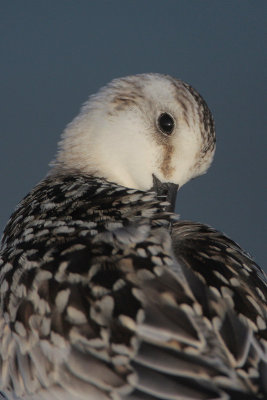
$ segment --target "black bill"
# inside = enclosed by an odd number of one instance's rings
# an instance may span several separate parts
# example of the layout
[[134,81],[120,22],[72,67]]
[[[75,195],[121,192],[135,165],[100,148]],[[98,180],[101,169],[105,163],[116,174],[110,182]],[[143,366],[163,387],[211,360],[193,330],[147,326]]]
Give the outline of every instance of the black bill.
[[153,173],[153,185],[152,189],[156,192],[158,196],[162,196],[164,199],[170,203],[170,205],[166,207],[166,211],[173,212],[174,212],[177,193],[179,185],[171,183],[162,183]]

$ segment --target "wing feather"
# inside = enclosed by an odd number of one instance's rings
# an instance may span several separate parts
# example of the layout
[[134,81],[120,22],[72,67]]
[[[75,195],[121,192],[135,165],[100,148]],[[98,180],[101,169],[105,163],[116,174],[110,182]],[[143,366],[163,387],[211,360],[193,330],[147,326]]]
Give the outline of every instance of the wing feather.
[[[177,222],[172,225],[172,239],[170,235],[170,214],[164,213],[152,194],[147,195],[146,203],[141,201],[143,193],[135,192],[122,199],[124,189],[118,188],[115,201],[109,193],[108,183],[97,199],[95,208],[85,207],[84,198],[91,198],[85,189],[81,203],[77,200],[74,209],[72,198],[58,206],[57,212],[62,209],[62,220],[50,218],[43,232],[42,223],[34,222],[35,232],[27,241],[17,239],[16,248],[12,248],[10,235],[20,235],[23,229],[15,224],[16,215],[8,227],[2,251],[0,337],[0,387],[10,400],[46,400],[50,399],[67,400],[156,400],[196,400],[201,399],[236,400],[263,399],[267,392],[265,379],[267,367],[266,323],[267,319],[266,292],[266,279],[263,273],[239,247],[223,235],[200,224]],[[126,216],[124,221],[116,221],[118,203],[121,203]],[[130,203],[132,195],[139,214],[135,215]],[[28,203],[38,207],[34,193]],[[71,213],[76,214],[74,222],[68,218]],[[47,196],[40,187],[40,196]],[[109,221],[107,215],[111,215],[115,218]],[[139,218],[140,213],[147,216]]]

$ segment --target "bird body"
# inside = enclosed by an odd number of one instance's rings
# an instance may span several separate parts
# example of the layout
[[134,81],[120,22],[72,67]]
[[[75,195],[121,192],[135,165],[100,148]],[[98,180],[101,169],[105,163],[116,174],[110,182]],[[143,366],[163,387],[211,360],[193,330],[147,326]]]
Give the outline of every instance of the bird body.
[[267,393],[266,381],[267,367],[267,285],[264,273],[241,248],[225,236],[204,225],[180,220],[172,211],[168,200],[173,203],[171,192],[191,178],[204,173],[212,161],[215,147],[213,120],[205,102],[189,85],[167,76],[148,74],[116,80],[89,100],[78,117],[67,127],[51,172],[22,201],[12,216],[4,232],[0,256],[0,391],[9,400],[85,399],[104,400],[147,400],[164,399],[187,400],[210,399],[227,400],[264,399]]

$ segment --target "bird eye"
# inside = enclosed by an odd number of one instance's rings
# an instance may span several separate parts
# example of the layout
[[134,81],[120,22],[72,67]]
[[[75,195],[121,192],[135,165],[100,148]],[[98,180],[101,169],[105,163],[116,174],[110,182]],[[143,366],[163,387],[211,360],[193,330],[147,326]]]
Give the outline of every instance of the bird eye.
[[175,125],[174,120],[168,113],[163,113],[159,116],[158,121],[158,126],[162,133],[169,135],[173,132],[174,126]]

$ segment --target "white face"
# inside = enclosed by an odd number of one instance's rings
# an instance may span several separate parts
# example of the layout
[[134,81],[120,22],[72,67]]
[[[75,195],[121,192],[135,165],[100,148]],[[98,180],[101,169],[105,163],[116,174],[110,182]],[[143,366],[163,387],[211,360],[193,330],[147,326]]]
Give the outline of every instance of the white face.
[[109,181],[128,187],[143,190],[151,189],[153,182],[153,174],[162,182],[171,182],[181,186],[190,179],[206,172],[212,161],[215,149],[215,136],[212,116],[206,104],[199,94],[188,85],[171,77],[157,74],[144,74],[114,80],[107,86],[103,88],[86,103],[79,114],[63,133],[58,154],[54,166],[54,172],[80,172],[105,178]]

